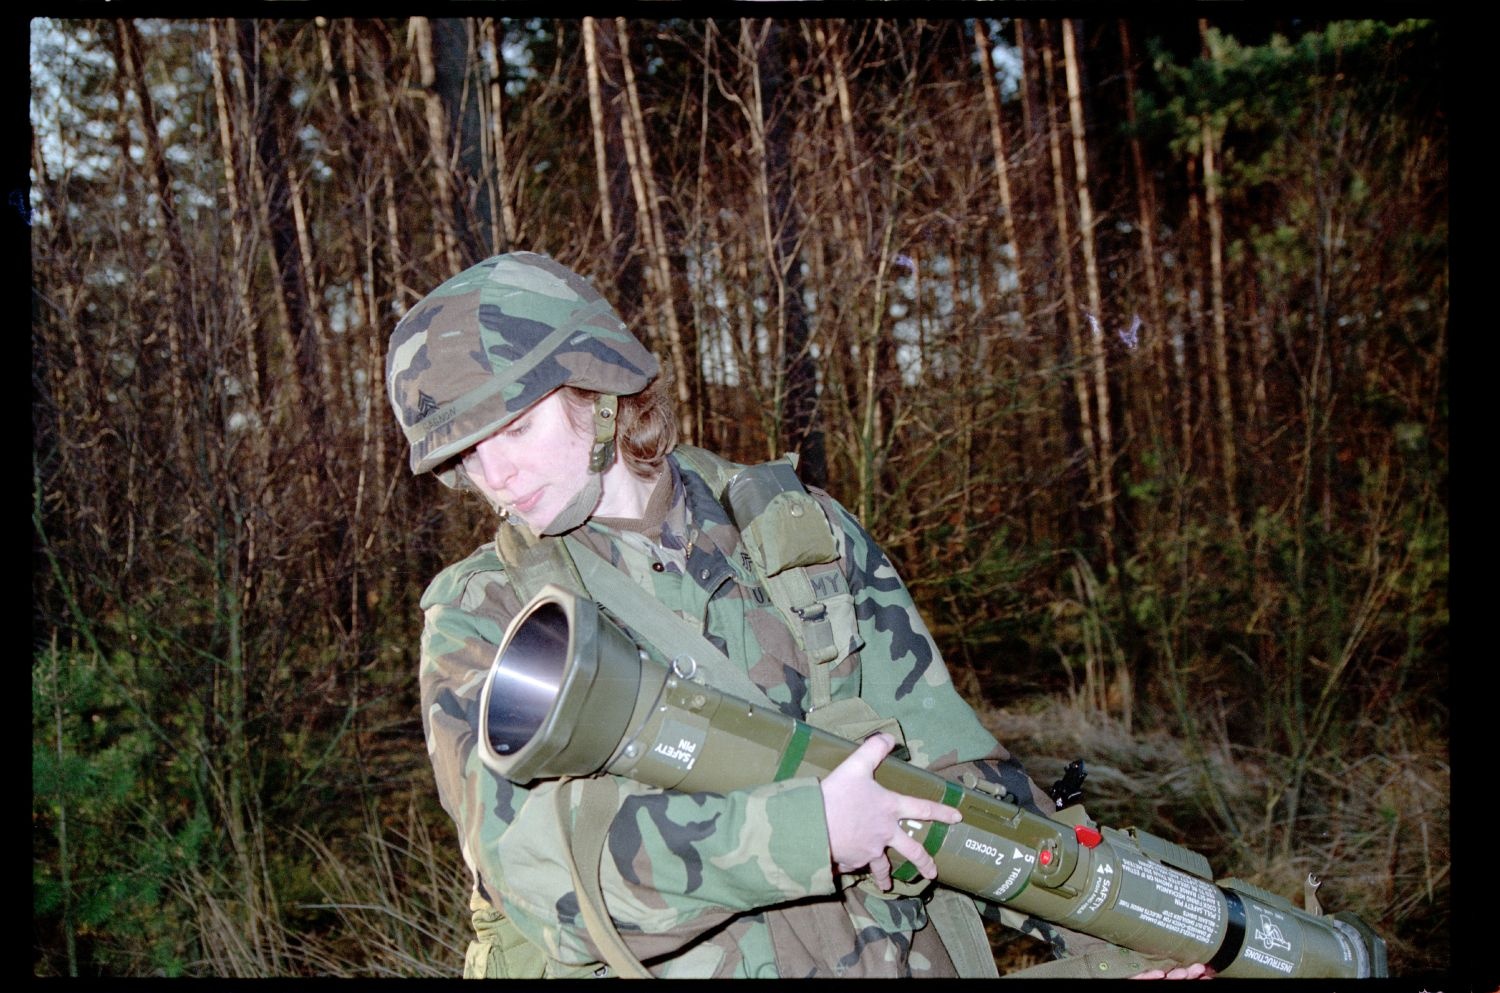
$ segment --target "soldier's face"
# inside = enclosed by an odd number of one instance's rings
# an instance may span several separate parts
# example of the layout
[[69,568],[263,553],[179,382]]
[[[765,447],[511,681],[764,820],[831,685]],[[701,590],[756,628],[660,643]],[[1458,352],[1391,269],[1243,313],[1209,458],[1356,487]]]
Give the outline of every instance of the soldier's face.
[[585,437],[571,421],[562,392],[554,391],[498,432],[476,445],[463,459],[468,477],[537,532],[544,528],[570,503],[586,483],[592,437]]

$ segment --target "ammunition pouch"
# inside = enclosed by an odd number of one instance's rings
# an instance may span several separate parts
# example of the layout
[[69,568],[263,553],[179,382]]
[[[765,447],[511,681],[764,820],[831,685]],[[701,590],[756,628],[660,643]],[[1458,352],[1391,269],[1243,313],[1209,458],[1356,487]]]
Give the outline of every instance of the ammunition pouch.
[[[809,721],[830,731],[839,718],[830,716],[825,724],[814,716],[831,703],[830,669],[861,647],[852,595],[840,566],[836,524],[795,474],[795,455],[744,468],[697,448],[679,448],[679,458],[703,475],[720,496],[740,533],[758,579],[796,642],[809,659]],[[853,728],[838,732],[847,737],[862,737],[875,727],[858,734]]]
[[800,482],[788,458],[743,468],[730,478],[723,495],[723,499],[753,560],[764,575],[773,576],[793,567],[827,563],[836,557],[836,547],[822,508]]
[[805,720],[813,726],[851,740],[858,741],[878,732],[888,733],[896,739],[898,750],[905,747],[904,734],[898,721],[892,717],[881,717],[863,698],[851,697],[827,704],[808,713]]
[[471,919],[477,937],[468,943],[462,976],[466,979],[507,978],[541,978],[545,973],[546,958],[539,948],[526,939],[512,921],[501,912],[488,908],[474,911]]
[[569,966],[550,958],[537,946],[527,939],[513,921],[502,912],[487,906],[476,906],[470,918],[477,938],[469,942],[465,955],[463,979],[513,979],[576,978],[605,975],[608,968],[595,964],[584,966]]

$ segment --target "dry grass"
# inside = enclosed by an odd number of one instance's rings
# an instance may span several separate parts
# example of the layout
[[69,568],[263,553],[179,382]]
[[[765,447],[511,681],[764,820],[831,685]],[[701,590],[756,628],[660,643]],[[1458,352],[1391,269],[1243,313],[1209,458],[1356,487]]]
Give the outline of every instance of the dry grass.
[[206,959],[203,970],[207,975],[253,977],[284,976],[458,978],[470,936],[467,903],[471,882],[455,845],[446,834],[436,836],[413,804],[402,812],[377,819],[367,816],[364,832],[351,843],[330,841],[298,828],[293,834],[309,862],[317,867],[310,883],[321,896],[282,907],[277,921],[264,914],[247,915],[242,906],[223,902],[205,879],[192,888],[191,901],[198,909],[199,932]]
[[[1029,708],[986,708],[980,718],[1026,765],[1035,780],[1045,786],[1055,780],[1069,761],[1082,756],[1089,774],[1084,788],[1086,808],[1097,821],[1119,827],[1134,826],[1207,854],[1217,877],[1235,876],[1301,904],[1304,881],[1310,873],[1325,882],[1318,895],[1325,911],[1353,910],[1386,939],[1392,976],[1446,971],[1450,965],[1449,922],[1450,863],[1448,742],[1416,733],[1396,715],[1387,726],[1362,728],[1359,738],[1375,743],[1372,753],[1355,759],[1332,754],[1323,756],[1307,786],[1295,830],[1287,830],[1277,801],[1286,788],[1274,757],[1223,742],[1209,743],[1197,762],[1186,743],[1161,730],[1128,734],[1118,720],[1055,700],[1038,700]],[[1224,809],[1205,798],[1205,777],[1209,775]],[[1024,946],[1013,953],[1022,965],[1035,950]]]
[[329,909],[341,924],[331,931],[301,936],[296,948],[306,971],[317,975],[457,978],[470,937],[467,904],[471,881],[449,836],[435,837],[414,809],[409,807],[399,827],[370,824],[363,839],[364,852],[341,856],[317,838],[303,832],[302,838],[319,862],[318,884],[326,900],[307,909]]

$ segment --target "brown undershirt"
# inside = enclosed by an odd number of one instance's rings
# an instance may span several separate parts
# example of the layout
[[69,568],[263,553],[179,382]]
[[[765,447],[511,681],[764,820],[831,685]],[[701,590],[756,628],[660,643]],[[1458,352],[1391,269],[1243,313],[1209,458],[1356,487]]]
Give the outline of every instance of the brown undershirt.
[[615,518],[596,516],[591,520],[612,529],[633,531],[642,534],[654,543],[660,543],[662,529],[672,505],[673,488],[670,468],[664,466],[648,499],[647,504],[640,518]]

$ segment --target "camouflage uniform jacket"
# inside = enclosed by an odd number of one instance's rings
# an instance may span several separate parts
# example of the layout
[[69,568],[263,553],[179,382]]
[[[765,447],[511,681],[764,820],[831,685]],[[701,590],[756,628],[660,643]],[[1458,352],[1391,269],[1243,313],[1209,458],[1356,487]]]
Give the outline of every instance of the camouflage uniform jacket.
[[[610,776],[618,791],[618,810],[609,831],[600,877],[608,909],[631,951],[659,976],[728,977],[953,975],[920,897],[878,895],[833,872],[819,783],[809,776],[721,794],[669,792]],[[602,960],[587,932],[561,851],[553,781],[519,787],[490,772],[479,760],[476,744],[480,688],[508,622],[522,607],[492,542],[438,575],[421,599],[425,615],[420,676],[424,729],[442,804],[455,821],[475,889],[472,906],[498,906],[548,957],[570,965]],[[955,691],[948,672],[901,579],[869,534],[828,494],[813,490],[834,523],[840,558],[836,564],[852,600],[841,642],[849,653],[831,664],[832,700],[860,694],[880,715],[899,719],[913,761],[954,779],[967,770],[1041,806],[1049,803]],[[802,719],[808,706],[808,661],[756,579],[738,532],[704,479],[672,457],[672,505],[657,541],[592,520],[574,534],[678,613],[696,623],[784,712]]]

